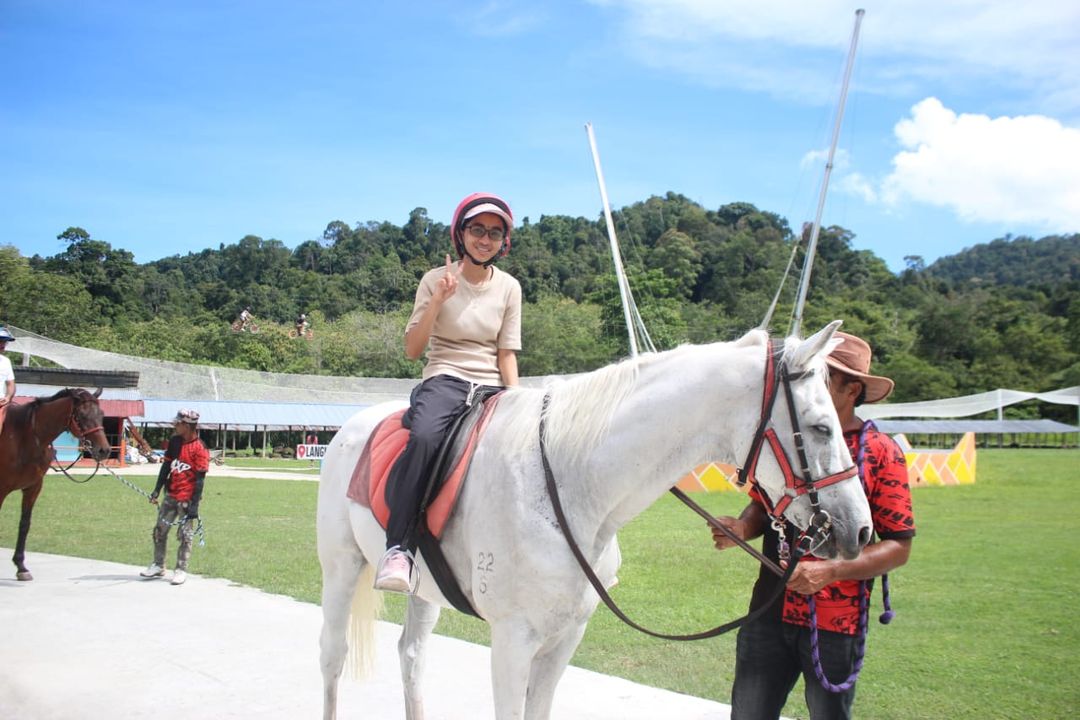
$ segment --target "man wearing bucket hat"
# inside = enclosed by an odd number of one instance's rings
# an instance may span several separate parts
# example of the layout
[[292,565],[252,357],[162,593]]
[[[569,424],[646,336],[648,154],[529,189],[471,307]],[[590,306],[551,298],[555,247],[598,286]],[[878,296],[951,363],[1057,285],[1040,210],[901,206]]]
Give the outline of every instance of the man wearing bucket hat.
[[178,553],[171,584],[180,585],[186,581],[194,529],[192,524],[198,517],[205,476],[209,468],[209,452],[198,434],[199,413],[191,409],[181,409],[174,418],[175,433],[170,439],[150,502],[157,505],[161,490],[166,489],[166,496],[160,505],[157,520],[152,533],[154,545],[154,561],[140,575],[145,578],[163,577],[165,572],[165,556],[169,529],[173,524],[177,524]]
[[[855,462],[870,505],[877,542],[872,542],[855,560],[825,560],[805,555],[793,573],[785,593],[763,615],[742,627],[737,638],[735,676],[732,691],[732,720],[778,719],[791,690],[801,674],[805,684],[804,696],[812,720],[851,718],[857,676],[865,646],[866,614],[873,579],[907,563],[915,531],[905,457],[894,441],[854,414],[858,405],[882,401],[893,391],[893,380],[870,373],[871,348],[863,339],[838,331],[839,344],[827,357],[830,391],[849,450]],[[717,519],[746,540],[764,535],[763,553],[772,560],[779,561],[781,541],[754,489],[751,501],[738,518],[724,517]],[[772,596],[780,579],[762,566],[749,607],[755,611]],[[713,529],[713,540],[719,550],[735,545],[721,531]],[[892,619],[889,611],[880,619],[883,624]],[[796,537],[789,532],[787,542],[793,546]]]
[[8,344],[16,339],[6,327],[0,326],[0,380],[3,384],[3,388],[0,394],[0,432],[2,430],[8,407],[14,397],[16,389],[16,383],[13,368],[10,360],[3,354]]

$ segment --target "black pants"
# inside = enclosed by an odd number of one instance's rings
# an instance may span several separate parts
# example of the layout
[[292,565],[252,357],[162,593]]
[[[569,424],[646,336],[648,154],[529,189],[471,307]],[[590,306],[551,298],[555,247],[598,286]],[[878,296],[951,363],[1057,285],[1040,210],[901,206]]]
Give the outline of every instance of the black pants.
[[415,527],[423,495],[428,483],[438,451],[448,429],[456,417],[465,409],[470,390],[478,386],[450,375],[437,375],[424,381],[413,390],[410,400],[410,407],[403,418],[403,425],[410,430],[409,439],[403,452],[390,472],[385,491],[385,500],[390,510],[387,532],[387,549],[397,546],[414,552],[416,546]]
[[[801,675],[804,680],[804,697],[812,720],[849,720],[855,695],[855,686],[843,693],[832,693],[822,687],[814,672],[809,641],[810,628],[781,622],[778,618],[759,618],[740,628],[737,638],[735,677],[733,685],[731,719],[736,720],[774,720],[778,718],[790,692]],[[846,679],[854,667],[857,640],[855,636],[819,630],[820,659],[827,678],[838,684]]]

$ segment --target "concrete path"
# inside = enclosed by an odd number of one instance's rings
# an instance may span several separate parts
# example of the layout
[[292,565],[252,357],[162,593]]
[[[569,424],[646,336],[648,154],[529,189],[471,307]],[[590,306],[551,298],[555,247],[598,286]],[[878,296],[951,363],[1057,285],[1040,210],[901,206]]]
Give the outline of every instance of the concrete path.
[[[321,716],[321,679],[318,667],[318,636],[322,617],[318,607],[220,580],[192,576],[184,586],[171,586],[167,580],[141,580],[135,566],[30,552],[27,558],[36,580],[22,584],[14,580],[9,563],[0,586],[0,718],[24,720],[218,720],[250,718],[254,720],[295,720]],[[728,706],[570,667],[558,688],[553,715],[554,720],[728,720]],[[493,717],[489,670],[490,655],[485,647],[435,635],[429,646],[426,678],[427,720],[479,720]],[[378,630],[378,662],[375,676],[362,683],[343,679],[338,710],[340,719],[398,720],[404,716],[395,645],[400,627],[382,622]],[[0,548],[0,557],[9,558],[13,551]]]
[[[226,465],[217,465],[212,463],[207,476],[291,480],[298,480],[316,482],[320,479],[317,472],[295,472],[297,471],[237,467]],[[98,476],[107,476],[111,473],[120,476],[137,476],[140,482],[150,485],[151,489],[160,469],[160,464],[145,463],[116,467],[103,468],[98,470]],[[80,467],[70,471],[74,474],[86,475],[93,472],[93,467]],[[60,475],[56,470],[50,469],[50,474]]]

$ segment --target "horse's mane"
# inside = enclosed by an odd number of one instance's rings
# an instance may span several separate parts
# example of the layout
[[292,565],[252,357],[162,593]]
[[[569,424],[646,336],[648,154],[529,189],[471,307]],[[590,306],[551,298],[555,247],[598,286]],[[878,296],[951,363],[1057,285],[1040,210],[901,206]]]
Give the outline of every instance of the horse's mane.
[[[551,384],[545,391],[551,396],[546,413],[545,442],[551,450],[571,464],[578,464],[599,444],[607,432],[613,413],[620,404],[636,387],[642,370],[673,358],[703,352],[715,351],[715,346],[742,347],[764,344],[768,335],[761,331],[753,330],[732,343],[715,343],[711,345],[685,345],[660,353],[649,353]],[[535,433],[518,432],[514,436],[521,448],[527,447],[535,439]],[[524,415],[526,408],[519,404],[517,413]],[[508,419],[513,426],[518,426],[518,418]]]
[[70,397],[76,402],[81,394],[91,395],[83,388],[64,388],[48,397],[36,397],[29,402],[23,404],[10,406],[5,422],[14,424],[25,423],[32,423],[37,410],[43,405]]
[[29,404],[35,407],[68,397],[74,397],[80,393],[87,393],[87,391],[81,388],[65,388],[48,397],[36,397]]

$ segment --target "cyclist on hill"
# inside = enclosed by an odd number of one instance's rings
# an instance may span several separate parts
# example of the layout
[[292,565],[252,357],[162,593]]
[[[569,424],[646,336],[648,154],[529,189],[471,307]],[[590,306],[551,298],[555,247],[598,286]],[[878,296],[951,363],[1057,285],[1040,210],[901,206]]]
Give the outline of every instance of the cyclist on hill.
[[239,315],[236,321],[231,325],[233,332],[240,332],[244,331],[253,332],[257,330],[253,322],[253,317],[250,306],[245,306]]

